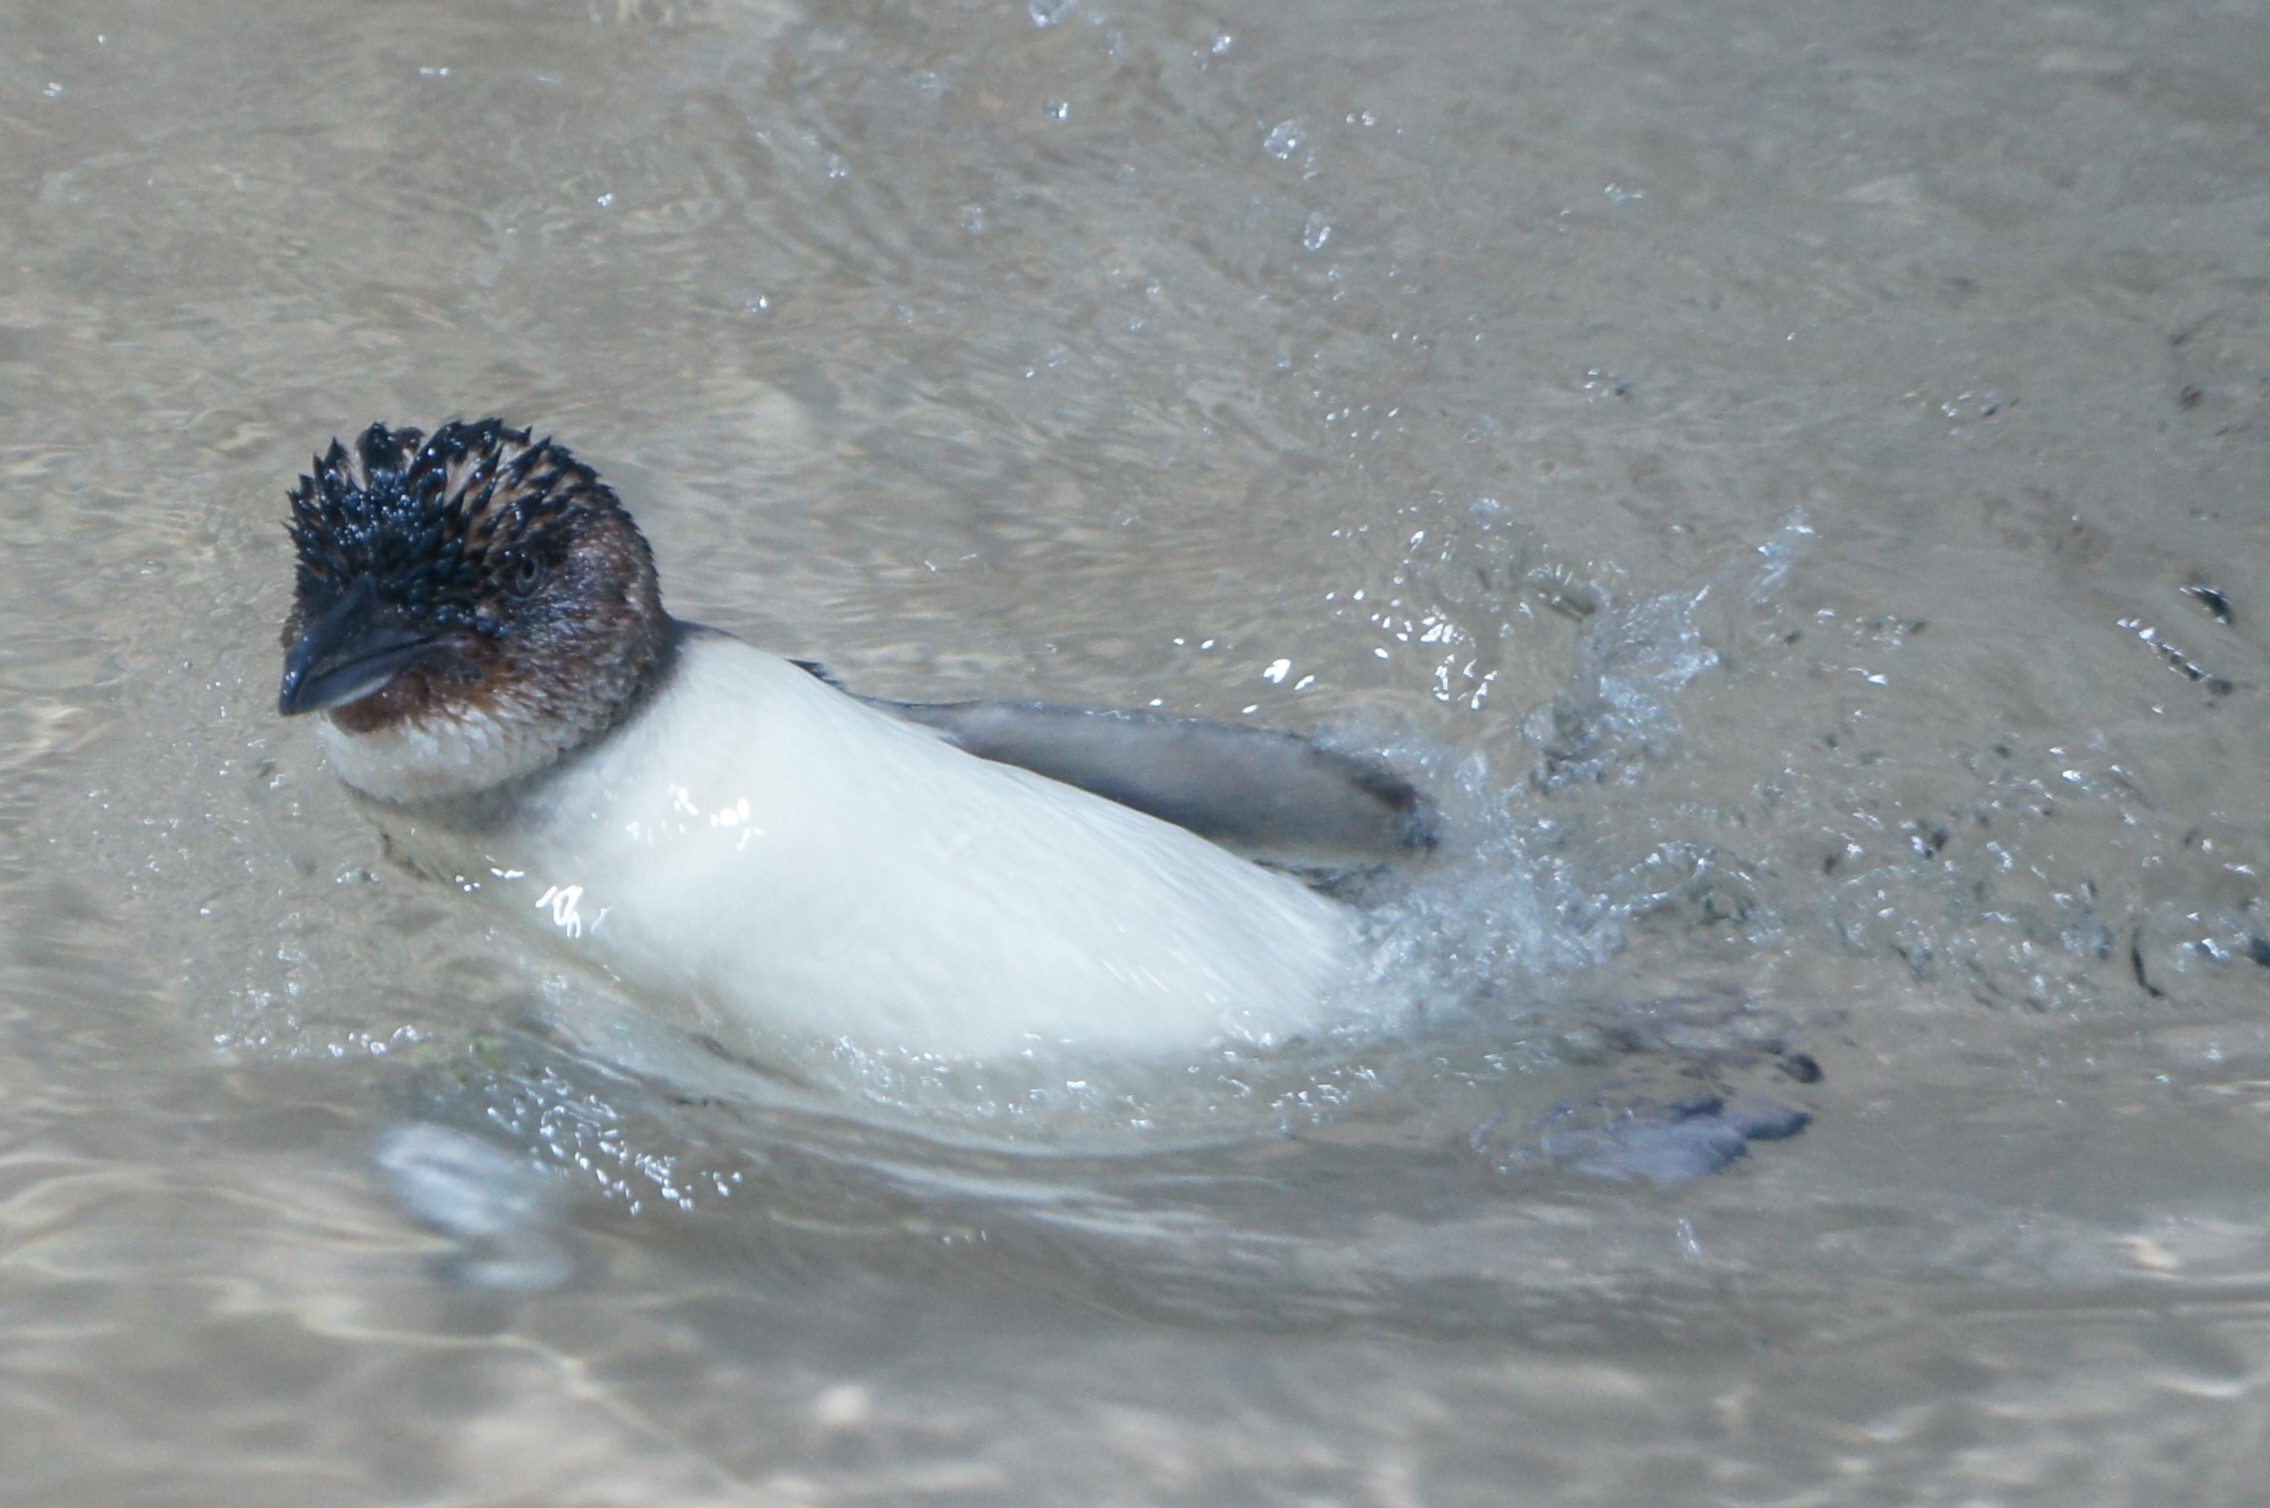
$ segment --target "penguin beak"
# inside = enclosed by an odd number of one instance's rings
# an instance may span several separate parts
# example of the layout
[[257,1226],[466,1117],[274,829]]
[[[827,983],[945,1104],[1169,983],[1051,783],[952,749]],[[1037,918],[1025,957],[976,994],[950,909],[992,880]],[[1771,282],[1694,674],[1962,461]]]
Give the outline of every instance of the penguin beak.
[[304,629],[287,653],[278,702],[279,714],[289,716],[341,706],[383,689],[434,642],[435,636],[416,633],[389,623],[371,578],[364,576]]

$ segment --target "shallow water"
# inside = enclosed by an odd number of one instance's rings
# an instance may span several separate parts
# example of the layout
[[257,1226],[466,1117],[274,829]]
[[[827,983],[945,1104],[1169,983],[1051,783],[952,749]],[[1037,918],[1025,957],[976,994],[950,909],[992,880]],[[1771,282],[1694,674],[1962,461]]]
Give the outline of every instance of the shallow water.
[[[1708,8],[1145,4],[59,4],[0,15],[0,530],[0,1449],[10,1502],[2247,1503],[2270,1466],[2270,929],[2263,478],[2270,453],[2270,15],[2261,4]],[[1328,730],[1425,774],[1462,836],[1389,914],[1416,1013],[1271,1061],[1218,1059],[1033,1090],[875,1079],[825,1093],[719,1080],[609,988],[389,866],[304,735],[271,714],[288,577],[281,493],[332,433],[499,411],[600,460],[654,538],[674,607],[893,695],[1029,694]],[[1677,1187],[1591,1177],[1529,1125],[1698,1061],[1815,1115],[1805,1134]],[[1818,1084],[1775,1074],[1771,1047],[1818,1061]]]

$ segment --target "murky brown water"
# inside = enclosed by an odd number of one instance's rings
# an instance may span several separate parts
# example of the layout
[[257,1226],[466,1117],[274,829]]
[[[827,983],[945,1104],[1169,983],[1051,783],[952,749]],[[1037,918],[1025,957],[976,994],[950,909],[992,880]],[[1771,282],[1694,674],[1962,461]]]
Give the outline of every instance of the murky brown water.
[[[0,1498],[21,1503],[2245,1503],[2270,1479],[2270,773],[2261,712],[2270,687],[2270,10],[2261,5],[1305,5],[279,4],[62,2],[0,12],[0,1442]],[[608,465],[655,541],[675,607],[894,694],[1038,694],[1338,730],[1426,770],[1467,836],[1396,914],[1421,1016],[1288,1062],[1134,1068],[1034,1113],[979,1093],[936,1121],[924,1095],[685,1097],[670,1039],[629,1030],[631,1003],[389,867],[304,736],[271,715],[287,574],[281,491],[334,432],[495,411],[542,427]],[[1819,1060],[1822,1082],[1761,1081],[1817,1119],[1720,1174],[1670,1189],[1589,1178],[1523,1128],[1638,1065],[1706,1052],[1739,1077],[1762,1038]]]

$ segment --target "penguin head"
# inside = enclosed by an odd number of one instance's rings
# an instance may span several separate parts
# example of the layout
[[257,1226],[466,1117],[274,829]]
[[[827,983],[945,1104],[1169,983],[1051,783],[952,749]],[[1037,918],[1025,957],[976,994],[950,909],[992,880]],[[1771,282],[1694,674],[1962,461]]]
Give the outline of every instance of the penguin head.
[[296,566],[294,602],[281,635],[286,657],[277,706],[284,716],[321,711],[339,735],[395,743],[403,758],[427,748],[452,769],[432,772],[455,794],[526,774],[602,732],[624,714],[663,660],[671,637],[648,544],[609,487],[561,446],[489,419],[446,424],[431,434],[373,424],[348,446],[335,440],[289,493]]

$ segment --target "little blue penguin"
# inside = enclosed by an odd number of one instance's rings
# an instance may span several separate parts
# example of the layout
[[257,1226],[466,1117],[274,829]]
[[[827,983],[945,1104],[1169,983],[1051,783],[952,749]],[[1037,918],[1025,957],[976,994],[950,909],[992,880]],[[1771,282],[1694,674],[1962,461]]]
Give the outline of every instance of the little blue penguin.
[[768,1055],[822,1047],[965,1061],[1045,1050],[1185,1056],[1228,1041],[1270,1046],[1321,1029],[1366,966],[1362,914],[1291,876],[1230,851],[1317,849],[1371,860],[1432,845],[1433,806],[1384,766],[1283,734],[1185,719],[1011,702],[906,704],[850,695],[819,670],[667,614],[648,544],[612,490],[561,446],[491,418],[423,431],[374,424],[347,446],[335,440],[289,493],[297,569],[278,710],[314,714],[322,752],[378,820],[391,854],[551,933],[616,976],[643,1006]]

